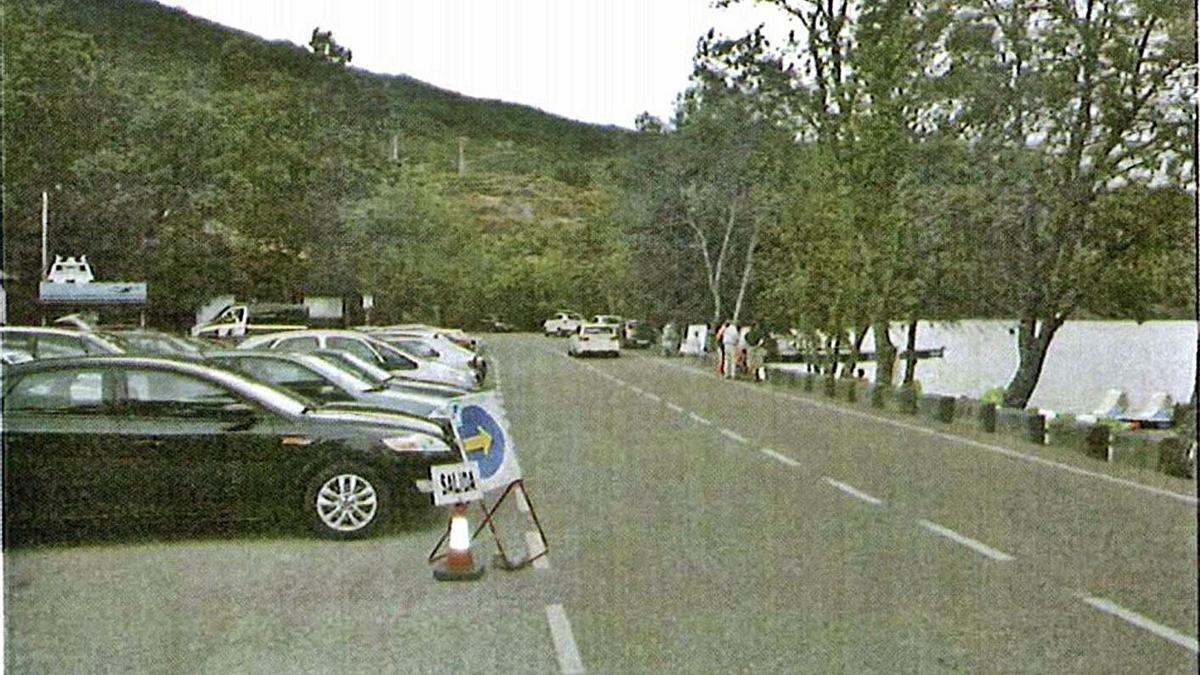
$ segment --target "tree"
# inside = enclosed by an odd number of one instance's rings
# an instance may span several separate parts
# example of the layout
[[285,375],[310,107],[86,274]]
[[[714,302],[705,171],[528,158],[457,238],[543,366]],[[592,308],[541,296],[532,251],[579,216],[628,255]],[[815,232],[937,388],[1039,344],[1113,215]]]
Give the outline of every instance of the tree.
[[[1082,304],[1116,261],[1114,230],[1101,227],[1100,211],[1105,195],[1128,184],[1185,186],[1194,180],[1194,168],[1186,158],[1194,154],[1194,104],[1192,46],[1195,42],[1193,10],[1181,3],[1131,0],[1065,0],[1034,5],[1002,0],[976,0],[960,8],[949,42],[947,119],[975,149],[976,157],[1001,169],[989,181],[997,197],[990,231],[993,269],[1003,276],[1006,303],[1018,316],[1019,367],[1005,390],[1004,405],[1024,408],[1035,389],[1049,347],[1057,330]],[[1121,256],[1137,255],[1145,241],[1128,240]]]
[[[703,293],[711,320],[714,324],[726,316],[732,303],[735,322],[746,304],[746,290],[752,278],[752,266],[757,247],[757,233],[762,214],[755,186],[764,175],[763,154],[766,128],[762,120],[744,106],[739,96],[718,81],[700,75],[682,99],[672,131],[649,138],[635,155],[626,183],[629,199],[630,234],[642,250],[635,263],[647,278],[658,278],[664,264],[672,264],[677,275],[659,286],[660,306],[680,306],[665,299],[694,292]],[[681,250],[691,251],[694,255],[668,263]]]

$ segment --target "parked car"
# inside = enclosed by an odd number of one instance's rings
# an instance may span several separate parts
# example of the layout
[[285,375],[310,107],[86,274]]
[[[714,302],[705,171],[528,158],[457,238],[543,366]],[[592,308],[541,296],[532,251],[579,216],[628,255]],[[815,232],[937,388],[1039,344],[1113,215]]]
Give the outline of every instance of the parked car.
[[483,342],[477,338],[467,334],[459,329],[431,326],[424,324],[396,324],[383,326],[359,326],[354,329],[371,334],[386,333],[404,333],[424,336],[440,340],[444,340],[480,355],[485,351]]
[[347,370],[379,387],[383,386],[401,391],[448,399],[458,397],[465,393],[464,389],[452,386],[414,380],[398,377],[389,371],[382,369],[378,364],[364,360],[349,352],[332,349],[318,349],[310,353]]
[[656,336],[653,329],[643,321],[632,319],[624,322],[620,330],[621,347],[638,348],[649,348],[655,341]]
[[593,316],[590,323],[594,324],[609,325],[619,328],[623,323],[622,316],[602,314]]
[[220,367],[242,373],[254,379],[278,386],[327,406],[346,403],[385,409],[430,418],[450,419],[449,403],[454,397],[400,390],[370,381],[335,361],[313,353],[260,350],[230,350],[208,353],[205,360]]
[[459,369],[476,371],[478,378],[481,382],[486,378],[487,362],[482,356],[451,341],[443,336],[439,335],[392,331],[394,332],[367,332],[371,335],[395,347],[404,353],[419,359],[426,359]]
[[563,310],[558,310],[554,316],[544,322],[543,327],[545,335],[550,336],[568,336],[573,334],[577,331],[583,320],[581,315],[574,312]]
[[407,355],[383,341],[358,331],[329,329],[293,331],[250,337],[238,345],[238,349],[267,349],[285,351],[312,351],[316,349],[329,348],[347,351],[376,364],[402,378],[445,384],[468,390],[479,389],[481,382],[476,373]]
[[484,331],[501,333],[512,332],[516,330],[515,326],[502,320],[496,315],[490,315],[480,321],[480,328]]
[[0,330],[0,349],[22,352],[34,359],[40,359],[99,354],[119,354],[125,351],[119,342],[100,333],[45,327],[2,326]]
[[158,331],[141,329],[139,330],[122,330],[109,332],[108,335],[116,339],[127,352],[169,355],[184,355],[199,356],[207,351],[221,348],[215,344],[195,337],[174,335]]
[[406,494],[414,494],[433,464],[459,461],[462,451],[437,423],[411,416],[324,408],[311,401],[248,377],[194,361],[142,356],[92,356],[42,360],[5,367],[3,401],[5,454],[4,505],[6,528],[36,527],[65,521],[171,519],[177,520],[303,517],[320,536],[351,539],[369,534],[388,513],[399,508]]
[[588,354],[602,354],[617,357],[620,353],[620,346],[616,327],[611,325],[588,323],[581,326],[570,338],[568,342],[568,356],[580,356]]

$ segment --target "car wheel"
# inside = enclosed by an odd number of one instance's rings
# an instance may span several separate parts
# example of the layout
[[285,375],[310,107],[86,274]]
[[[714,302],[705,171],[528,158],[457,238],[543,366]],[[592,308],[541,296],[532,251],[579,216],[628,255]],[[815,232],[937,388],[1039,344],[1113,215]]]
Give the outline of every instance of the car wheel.
[[389,507],[390,503],[382,483],[373,472],[366,468],[353,463],[336,463],[318,472],[310,482],[306,491],[304,505],[310,526],[322,537],[332,539],[353,539],[368,536],[375,528]]

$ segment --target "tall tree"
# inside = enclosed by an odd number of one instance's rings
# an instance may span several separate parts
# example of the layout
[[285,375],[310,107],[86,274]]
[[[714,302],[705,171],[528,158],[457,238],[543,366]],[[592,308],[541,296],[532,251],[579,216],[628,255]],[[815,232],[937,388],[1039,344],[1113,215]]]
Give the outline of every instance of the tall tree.
[[[991,180],[1006,210],[995,214],[990,232],[1004,245],[992,248],[994,268],[1005,277],[1006,300],[1018,316],[1019,367],[1005,390],[1004,405],[1024,408],[1035,389],[1050,345],[1058,329],[1079,307],[1113,261],[1113,232],[1099,226],[1098,211],[1104,195],[1127,184],[1186,185],[1194,181],[1193,141],[1195,13],[1186,3],[1133,0],[1065,0],[1035,4],[997,0],[975,0],[961,5],[948,47],[950,95],[943,110],[980,157],[1004,169]],[[1132,241],[1126,253],[1136,253],[1142,242]]]

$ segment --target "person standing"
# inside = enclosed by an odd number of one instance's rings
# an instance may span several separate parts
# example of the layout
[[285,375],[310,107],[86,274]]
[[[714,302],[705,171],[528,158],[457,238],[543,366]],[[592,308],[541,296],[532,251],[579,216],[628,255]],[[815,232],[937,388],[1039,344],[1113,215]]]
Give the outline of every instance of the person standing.
[[720,341],[723,347],[725,367],[724,375],[726,379],[733,379],[736,375],[736,356],[741,335],[737,327],[733,322],[729,322],[724,330]]
[[725,352],[725,348],[723,340],[724,335],[729,326],[729,322],[725,321],[719,326],[714,336],[718,354],[717,375],[724,375],[726,365]]
[[747,372],[754,380],[765,380],[765,367],[764,350],[765,334],[758,323],[751,323],[744,332],[742,338],[746,345],[747,353],[746,358]]

